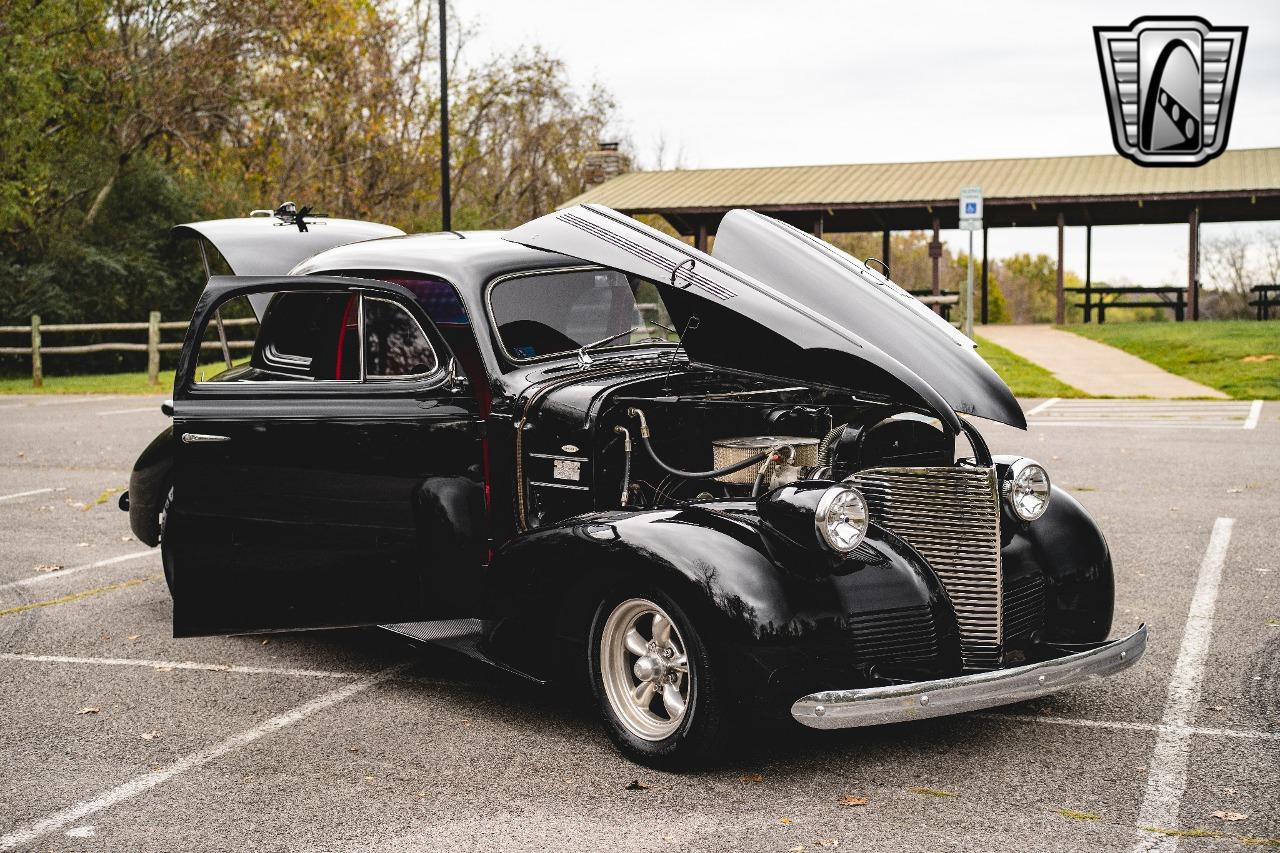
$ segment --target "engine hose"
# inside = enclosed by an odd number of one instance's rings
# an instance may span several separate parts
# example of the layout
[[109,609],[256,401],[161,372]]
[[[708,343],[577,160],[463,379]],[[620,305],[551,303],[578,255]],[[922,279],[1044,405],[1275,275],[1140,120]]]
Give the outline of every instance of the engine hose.
[[830,461],[829,457],[832,444],[839,436],[847,426],[847,424],[842,424],[833,428],[819,443],[817,450],[817,467],[826,467],[830,465]]
[[770,449],[768,458],[761,466],[755,477],[750,497],[759,497],[766,477],[772,470],[777,463],[781,461],[782,450],[788,452],[787,464],[794,463],[796,449],[789,445],[778,445]]
[[754,455],[737,463],[723,468],[700,472],[685,471],[672,467],[660,459],[649,442],[649,429],[643,411],[632,407],[627,413],[640,420],[639,440],[647,454],[658,467],[672,475],[687,479],[713,479],[743,470],[766,460],[774,451],[770,449]]
[[620,506],[627,507],[629,498],[632,443],[630,432],[627,428],[620,426],[615,426],[614,431],[623,436],[624,463],[622,481],[622,488],[620,500]]

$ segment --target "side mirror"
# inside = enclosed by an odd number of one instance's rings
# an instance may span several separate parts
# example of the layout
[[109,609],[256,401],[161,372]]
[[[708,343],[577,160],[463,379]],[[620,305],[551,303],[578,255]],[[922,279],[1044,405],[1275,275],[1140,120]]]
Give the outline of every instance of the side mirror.
[[160,407],[162,414],[168,417],[173,417],[174,414],[173,399],[167,399],[162,402]]

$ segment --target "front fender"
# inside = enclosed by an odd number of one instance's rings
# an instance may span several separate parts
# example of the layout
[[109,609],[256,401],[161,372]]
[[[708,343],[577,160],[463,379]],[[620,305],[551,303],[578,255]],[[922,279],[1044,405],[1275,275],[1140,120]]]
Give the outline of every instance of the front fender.
[[1002,554],[1006,585],[1038,573],[1043,575],[1045,583],[1045,627],[1042,639],[1048,642],[1073,643],[1099,642],[1107,638],[1112,624],[1114,604],[1114,575],[1109,549],[1101,531],[1087,511],[1067,492],[1053,486],[1049,505],[1044,515],[1032,523],[1005,523],[1008,536]]
[[[613,591],[631,586],[658,585],[693,617],[703,638],[755,668],[767,680],[802,678],[809,684],[869,677],[870,670],[922,673],[959,672],[959,640],[953,610],[935,574],[912,549],[887,531],[873,527],[864,543],[832,571],[810,572],[784,570],[771,556],[771,544],[746,504],[707,503],[674,509],[596,513],[523,534],[501,550],[490,566],[486,587],[501,622],[490,638],[493,651],[515,664],[510,655],[552,639],[584,644],[595,608]],[[814,551],[813,560],[829,567],[827,555]]]
[[136,538],[148,546],[159,544],[161,531],[160,518],[172,481],[175,448],[172,425],[165,429],[145,448],[136,461],[130,476],[128,506],[130,526]]

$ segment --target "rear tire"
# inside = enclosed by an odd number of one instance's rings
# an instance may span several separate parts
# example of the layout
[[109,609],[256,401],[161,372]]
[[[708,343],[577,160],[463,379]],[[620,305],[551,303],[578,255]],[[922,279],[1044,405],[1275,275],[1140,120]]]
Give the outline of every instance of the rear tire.
[[621,752],[633,761],[659,769],[676,770],[704,764],[719,753],[730,733],[727,716],[730,707],[713,666],[704,640],[685,611],[660,589],[639,587],[608,597],[597,610],[591,626],[588,647],[591,686],[609,736]]

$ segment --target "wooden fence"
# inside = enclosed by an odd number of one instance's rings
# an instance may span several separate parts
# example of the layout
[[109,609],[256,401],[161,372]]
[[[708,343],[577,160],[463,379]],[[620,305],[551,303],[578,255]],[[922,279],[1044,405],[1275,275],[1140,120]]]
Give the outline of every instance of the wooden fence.
[[[103,352],[147,352],[147,379],[151,385],[158,385],[161,352],[182,350],[182,342],[161,342],[161,331],[169,330],[187,330],[188,321],[161,322],[161,312],[151,311],[147,322],[121,322],[74,324],[41,324],[39,315],[32,315],[30,325],[0,326],[0,333],[30,334],[30,346],[16,347],[0,346],[0,355],[31,355],[32,385],[37,388],[43,386],[43,356],[48,355],[67,355]],[[78,345],[46,346],[41,342],[44,333],[93,332],[105,332],[110,331],[147,331],[147,343],[129,342],[104,342]],[[218,317],[219,341],[202,341],[201,349],[220,349],[229,368],[231,364],[230,350],[252,349],[254,342],[250,340],[228,340],[223,327],[257,324],[254,318],[226,319]]]

